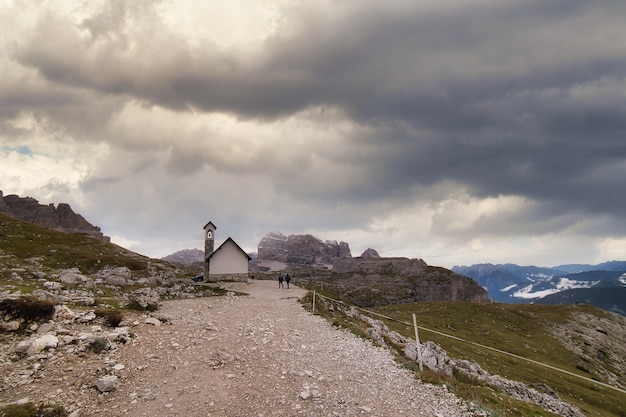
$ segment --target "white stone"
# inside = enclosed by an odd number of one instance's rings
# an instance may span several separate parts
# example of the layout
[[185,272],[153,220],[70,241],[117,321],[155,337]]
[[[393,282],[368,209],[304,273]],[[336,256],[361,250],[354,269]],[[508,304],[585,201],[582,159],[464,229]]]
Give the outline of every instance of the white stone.
[[47,322],[49,323],[44,323],[39,326],[36,330],[36,333],[39,334],[44,334],[50,332],[53,328],[53,323],[51,323]]
[[42,336],[41,335],[40,339],[43,339],[45,343],[45,348],[56,348],[58,344],[58,339],[55,335],[49,334],[47,334]]
[[161,321],[153,317],[147,317],[144,322],[147,324],[150,324],[158,327],[159,326],[161,325]]
[[79,268],[74,268],[63,271],[60,276],[59,281],[65,284],[73,285],[77,285],[87,281],[87,278],[81,274]]
[[33,340],[30,346],[27,351],[27,355],[34,355],[39,353],[45,349],[56,348],[58,344],[58,338],[53,335],[44,335],[34,340]]
[[95,319],[96,317],[95,312],[91,311],[89,311],[77,319],[78,322],[82,323],[86,323]]
[[70,309],[65,305],[56,305],[55,307],[54,320],[74,319],[77,315]]
[[12,321],[0,323],[0,329],[6,332],[15,331],[19,329],[20,325],[20,323],[16,320],[12,320]]
[[117,386],[118,377],[114,375],[108,375],[98,379],[95,384],[97,388],[100,392],[107,392],[115,390]]
[[43,287],[50,291],[59,291],[63,289],[62,283],[50,281],[47,281],[43,283]]

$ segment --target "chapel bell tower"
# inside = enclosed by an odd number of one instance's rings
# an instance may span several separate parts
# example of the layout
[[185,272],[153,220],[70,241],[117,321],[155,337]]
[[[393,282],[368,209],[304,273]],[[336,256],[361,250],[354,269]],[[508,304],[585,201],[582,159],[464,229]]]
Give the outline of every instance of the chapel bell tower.
[[205,269],[205,277],[208,278],[209,272],[209,259],[211,255],[214,251],[214,241],[216,226],[212,222],[208,222],[204,227],[205,243],[204,257]]

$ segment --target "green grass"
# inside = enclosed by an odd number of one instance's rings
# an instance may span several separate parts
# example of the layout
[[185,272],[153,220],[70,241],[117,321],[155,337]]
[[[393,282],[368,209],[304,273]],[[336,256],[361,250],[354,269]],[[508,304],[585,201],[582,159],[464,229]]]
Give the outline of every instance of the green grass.
[[[412,324],[412,313],[418,317],[418,326],[446,333],[476,343],[508,352],[590,378],[605,382],[597,375],[581,371],[578,366],[584,359],[565,348],[563,344],[549,333],[548,328],[568,321],[572,313],[580,311],[606,318],[606,313],[593,307],[581,305],[546,306],[524,304],[518,305],[451,302],[453,303],[424,303],[382,307],[371,310]],[[440,345],[454,358],[472,360],[491,373],[531,385],[538,382],[545,383],[557,392],[562,399],[579,407],[586,416],[626,416],[626,394],[526,361],[422,330],[419,337],[423,340],[431,340]],[[386,320],[388,326],[407,337],[414,337],[413,327]],[[607,363],[609,368],[614,365]]]
[[[22,268],[28,271],[33,269],[32,262],[38,263],[45,268],[52,269],[66,269],[77,267],[84,273],[94,273],[107,265],[126,266],[133,272],[145,272],[149,258],[139,255],[113,244],[82,234],[63,233],[20,221],[0,213],[0,249],[3,254],[11,256],[2,259],[4,264],[9,268]],[[4,278],[8,278],[6,269],[3,273]]]
[[[63,233],[21,221],[0,213],[0,290],[18,291],[25,295],[31,294],[34,290],[42,288],[43,281],[65,269],[76,268],[84,275],[94,274],[108,266],[115,267],[127,267],[135,280],[149,275],[149,265],[157,270],[168,263],[140,255],[118,246],[99,239],[80,234]],[[145,286],[135,285],[128,285],[122,288],[98,286],[96,305],[105,308],[120,308],[119,296]],[[198,274],[197,267],[177,265],[178,275],[170,284],[193,284],[191,278]],[[200,286],[193,286],[199,292],[207,288]]]
[[[601,310],[588,306],[578,305],[560,306],[517,305],[459,302],[441,302],[392,305],[367,309],[392,318],[396,320],[383,320],[388,327],[408,338],[414,339],[414,332],[412,314],[416,313],[421,341],[429,340],[441,345],[453,359],[467,359],[475,362],[491,373],[532,386],[537,383],[543,383],[555,390],[562,399],[578,407],[587,417],[626,417],[626,395],[618,391],[520,359],[427,331],[429,329],[444,333],[472,342],[508,352],[606,383],[599,375],[594,364],[586,362],[582,357],[566,349],[561,342],[550,334],[549,328],[567,322],[573,314],[581,312],[594,315],[609,320],[610,316]],[[427,381],[446,385],[463,398],[477,402],[493,416],[550,416],[554,415],[534,405],[515,400],[482,384],[459,375],[451,378],[425,371],[419,376]],[[333,324],[351,328],[359,335],[365,334],[366,325],[335,311],[327,311],[321,302],[316,304],[316,313],[327,317]],[[608,355],[604,355],[605,361],[601,365],[606,369],[615,369],[615,365],[608,360]],[[397,358],[401,365],[414,370],[414,365],[405,363],[407,359]],[[302,301],[310,306],[311,297]]]

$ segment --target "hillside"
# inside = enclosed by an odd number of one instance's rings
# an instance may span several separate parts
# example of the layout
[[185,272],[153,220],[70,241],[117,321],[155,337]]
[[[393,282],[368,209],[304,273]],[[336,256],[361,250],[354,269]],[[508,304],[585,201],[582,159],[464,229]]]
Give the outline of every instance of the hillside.
[[[585,305],[546,306],[525,304],[469,303],[422,303],[379,307],[372,310],[394,320],[381,319],[391,328],[408,337],[413,337],[412,319],[411,315],[416,314],[420,332],[420,339],[436,342],[457,361],[467,360],[474,361],[489,373],[525,383],[543,392],[555,391],[558,397],[579,407],[587,417],[626,416],[626,318]],[[474,379],[457,378],[458,390],[468,389],[488,403],[490,397],[495,403],[499,401],[493,393],[492,386]],[[549,367],[549,365],[586,378],[606,383],[619,389],[615,390],[601,386],[595,386],[586,379],[580,379]],[[541,414],[528,410],[515,415],[524,416]],[[520,356],[511,357],[499,351]],[[520,357],[539,362],[529,362]]]
[[427,265],[422,259],[394,258],[352,258],[350,265],[339,268],[339,272],[331,271],[298,269],[292,270],[294,276],[306,281],[306,287],[332,293],[343,299],[359,306],[366,307],[396,304],[441,301],[456,301],[489,302],[486,291],[473,280],[455,273],[444,268]]
[[121,296],[127,297],[140,287],[160,288],[161,296],[175,296],[176,292],[194,292],[198,290],[186,285],[182,287],[176,286],[181,282],[185,284],[198,272],[192,267],[174,266],[166,262],[149,258],[98,238],[80,233],[66,233],[22,221],[0,212],[0,293],[27,294],[55,297],[68,302],[81,304],[98,303],[105,305],[109,302],[117,307]]

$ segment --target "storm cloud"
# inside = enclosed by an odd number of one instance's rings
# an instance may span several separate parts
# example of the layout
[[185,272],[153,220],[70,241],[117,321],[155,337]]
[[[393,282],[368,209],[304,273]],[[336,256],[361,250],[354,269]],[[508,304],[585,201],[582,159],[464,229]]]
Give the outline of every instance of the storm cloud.
[[6,193],[28,194],[45,202],[67,202],[120,243],[146,255],[161,256],[186,247],[201,247],[201,226],[209,220],[251,252],[266,232],[313,233],[324,239],[347,240],[356,255],[371,246],[384,255],[422,257],[429,263],[449,266],[487,261],[550,265],[573,262],[599,262],[626,256],[626,99],[626,32],[622,23],[626,5],[616,0],[441,1],[340,2],[234,1],[225,6],[218,2],[114,1],[87,4],[54,1],[10,2],[1,7],[0,100],[0,188]]

